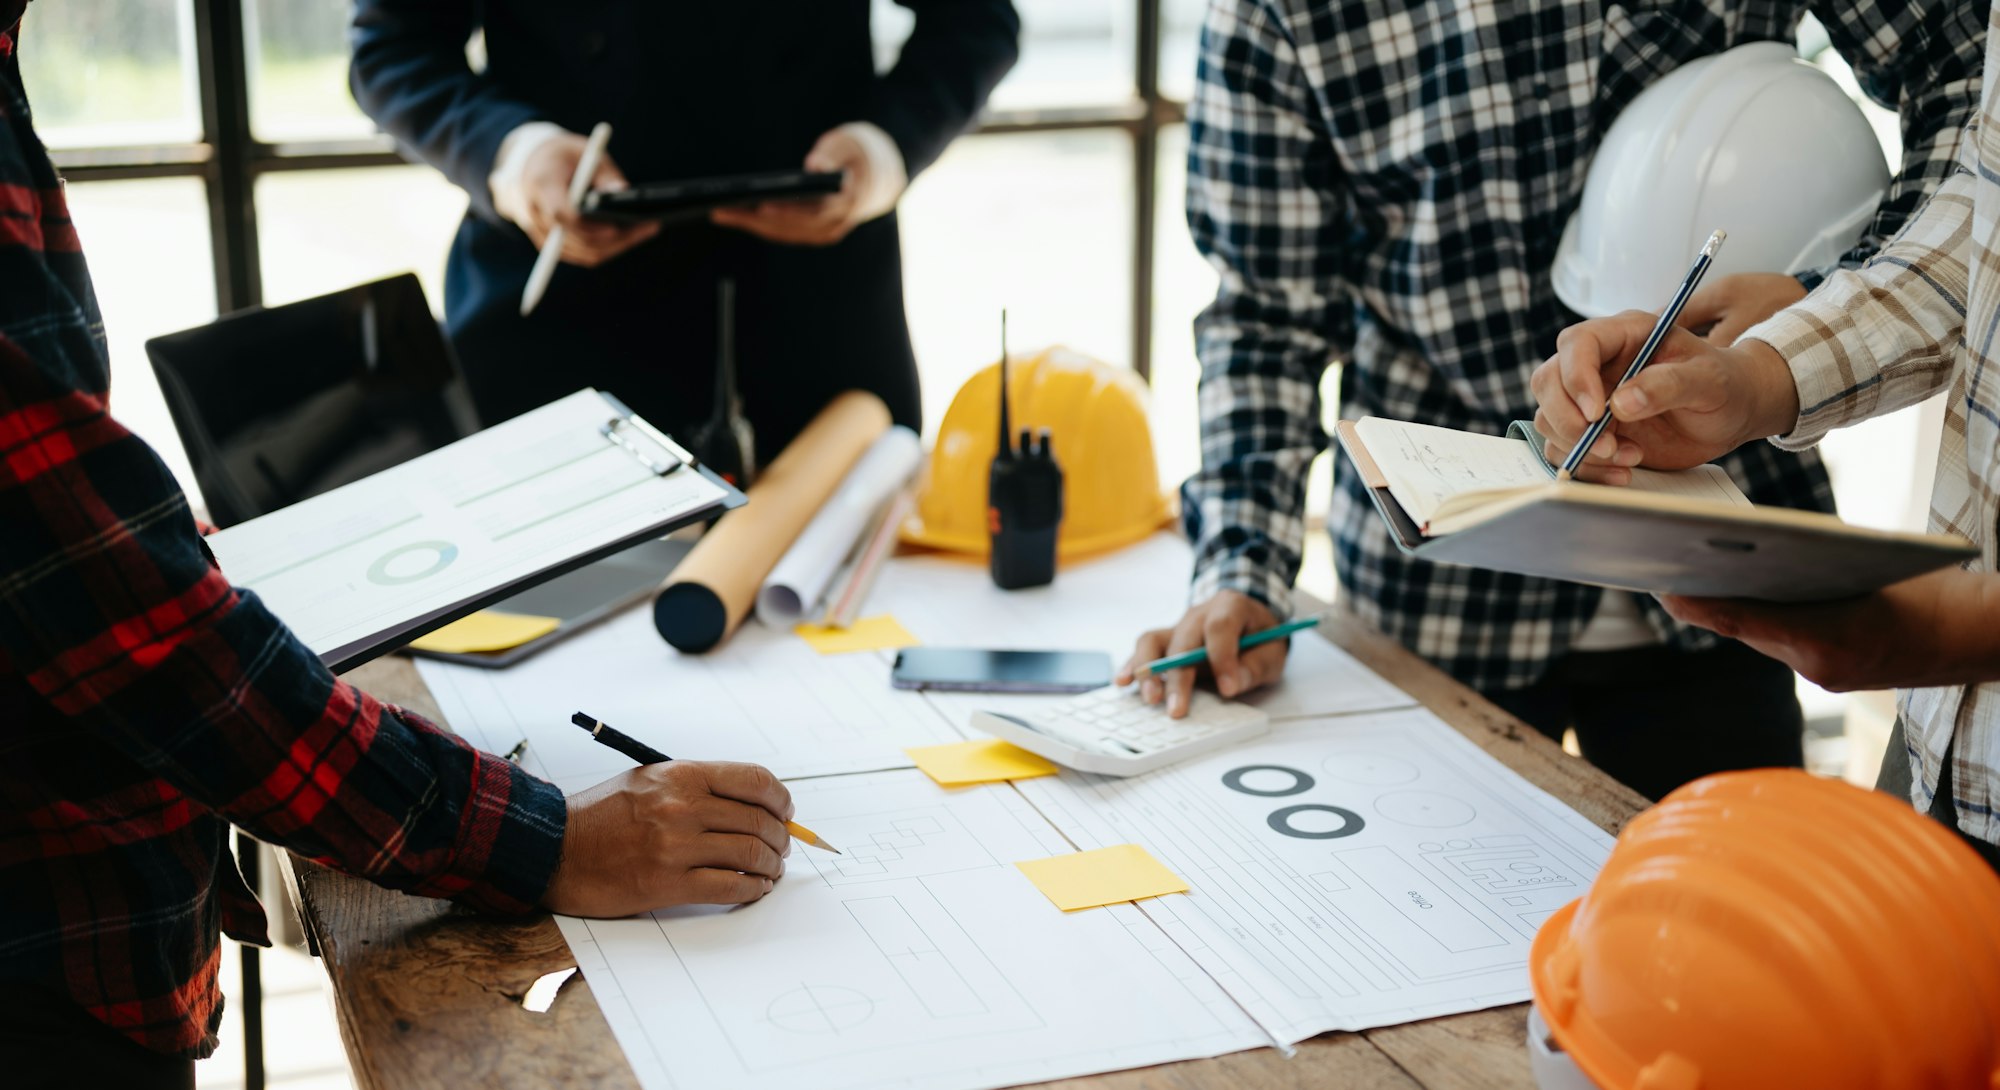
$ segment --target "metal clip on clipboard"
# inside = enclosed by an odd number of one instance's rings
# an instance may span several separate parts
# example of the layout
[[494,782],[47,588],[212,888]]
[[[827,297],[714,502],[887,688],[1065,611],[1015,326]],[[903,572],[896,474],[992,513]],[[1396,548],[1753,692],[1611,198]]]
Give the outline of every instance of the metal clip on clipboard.
[[624,449],[656,475],[664,477],[696,462],[694,457],[670,438],[641,420],[613,416],[598,428],[600,433],[610,442]]

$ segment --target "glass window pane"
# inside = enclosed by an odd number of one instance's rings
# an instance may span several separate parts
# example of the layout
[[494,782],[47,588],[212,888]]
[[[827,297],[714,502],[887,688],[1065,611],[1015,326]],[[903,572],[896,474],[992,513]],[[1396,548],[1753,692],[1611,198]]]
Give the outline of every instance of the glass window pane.
[[998,358],[998,311],[1009,309],[1010,347],[1017,352],[1060,343],[1123,367],[1130,363],[1131,143],[1121,131],[1080,131],[970,137],[957,141],[933,168],[918,178],[901,206],[906,302],[922,380],[926,429],[934,433],[955,392],[974,372]]
[[1162,93],[1167,98],[1184,102],[1190,98],[1194,88],[1200,30],[1208,0],[1162,0],[1162,35],[1159,82]]
[[407,271],[417,272],[434,311],[443,307],[442,275],[448,248],[468,202],[464,192],[427,167],[407,166],[268,174],[257,181],[256,195],[264,296],[267,304],[291,302]]
[[[1136,7],[1133,0],[1013,0],[1022,23],[1019,62],[993,93],[989,109],[1010,110],[1117,104],[1128,101],[1135,94],[1134,51]],[[914,14],[890,0],[874,0],[872,16],[878,67],[887,70],[915,23]]]
[[269,142],[358,137],[373,133],[376,126],[361,113],[347,86],[348,47],[347,38],[349,4],[312,0],[245,0],[246,39],[253,44],[248,60],[252,127],[257,138]]
[[114,417],[157,449],[191,497],[199,497],[189,465],[145,353],[144,342],[151,337],[202,325],[215,317],[214,275],[204,184],[198,179],[170,179],[80,183],[66,186],[67,199],[86,254],[106,327],[112,371],[110,406]]
[[201,134],[195,75],[191,8],[185,0],[63,0],[31,4],[24,16],[19,54],[22,77],[43,141],[51,148],[99,147],[196,141]]

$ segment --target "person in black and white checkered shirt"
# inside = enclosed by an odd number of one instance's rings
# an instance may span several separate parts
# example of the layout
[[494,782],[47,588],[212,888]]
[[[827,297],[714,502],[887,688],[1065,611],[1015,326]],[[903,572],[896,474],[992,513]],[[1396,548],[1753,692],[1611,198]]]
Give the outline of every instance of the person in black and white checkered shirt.
[[[1528,376],[1576,316],[1555,298],[1549,270],[1599,139],[1633,96],[1681,64],[1757,40],[1790,41],[1810,8],[1871,97],[1900,111],[1904,158],[1871,228],[1840,264],[1856,267],[1895,234],[1953,167],[1961,129],[1978,104],[1985,6],[1945,0],[1648,0],[1620,4],[1573,0],[1214,0],[1205,23],[1191,122],[1187,218],[1197,245],[1221,274],[1217,299],[1197,320],[1203,469],[1183,486],[1185,527],[1197,550],[1191,610],[1178,626],[1142,635],[1133,662],[1207,644],[1217,688],[1227,697],[1276,679],[1285,659],[1282,643],[1237,655],[1235,638],[1286,616],[1304,548],[1307,467],[1326,446],[1319,387],[1325,368],[1338,361],[1341,415],[1378,416],[1493,434],[1535,412]],[[1586,757],[1649,796],[1720,768],[1800,764],[1802,722],[1790,670],[1737,644],[1675,623],[1650,598],[1479,570],[1433,566],[1399,554],[1349,466],[1336,459],[1330,522],[1343,605],[1551,736],[1574,726]],[[1725,340],[1802,296],[1831,269],[1801,275],[1751,274],[1720,278],[1702,290],[1681,320]],[[1753,444],[1719,461],[1755,503],[1831,510],[1831,489],[1818,458]],[[1190,676],[1143,681],[1148,697],[1184,709]]]

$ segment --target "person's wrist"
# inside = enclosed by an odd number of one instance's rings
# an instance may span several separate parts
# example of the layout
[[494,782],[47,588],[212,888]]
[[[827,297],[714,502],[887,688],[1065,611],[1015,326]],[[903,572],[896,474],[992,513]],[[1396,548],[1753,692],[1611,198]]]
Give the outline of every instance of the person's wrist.
[[526,187],[526,171],[530,162],[538,152],[560,137],[571,134],[560,126],[548,121],[530,121],[518,126],[504,137],[496,153],[494,165],[487,179],[490,198],[497,214],[517,225],[525,226],[531,218],[530,201]]
[[1725,365],[1739,370],[1746,378],[1746,385],[1751,394],[1752,411],[1748,415],[1746,433],[1739,437],[1739,444],[1788,433],[1795,427],[1800,411],[1800,402],[1796,384],[1788,363],[1774,347],[1761,340],[1747,338],[1725,352]]

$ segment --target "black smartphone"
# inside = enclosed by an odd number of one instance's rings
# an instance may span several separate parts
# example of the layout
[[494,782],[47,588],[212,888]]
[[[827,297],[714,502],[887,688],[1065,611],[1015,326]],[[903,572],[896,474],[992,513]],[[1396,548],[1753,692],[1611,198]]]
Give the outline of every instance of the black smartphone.
[[618,191],[594,190],[587,194],[580,209],[586,217],[617,222],[672,221],[702,216],[714,208],[773,200],[804,200],[839,192],[844,179],[842,173],[788,170],[640,184]]
[[1104,652],[996,650],[920,647],[900,651],[891,676],[895,688],[983,692],[1046,693],[1080,693],[1110,685],[1112,678],[1112,658]]

